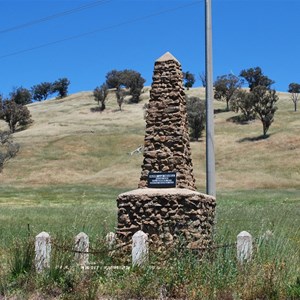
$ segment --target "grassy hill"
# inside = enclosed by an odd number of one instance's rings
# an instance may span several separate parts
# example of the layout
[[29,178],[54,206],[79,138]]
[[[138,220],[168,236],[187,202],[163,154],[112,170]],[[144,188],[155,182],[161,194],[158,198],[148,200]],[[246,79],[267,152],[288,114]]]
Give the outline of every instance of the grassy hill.
[[[136,188],[139,178],[142,155],[129,155],[129,153],[143,143],[145,123],[143,107],[149,97],[149,87],[142,96],[142,101],[138,104],[125,104],[123,110],[119,112],[113,92],[110,93],[106,109],[103,113],[91,111],[96,105],[91,92],[83,92],[69,96],[61,100],[50,100],[29,105],[34,123],[26,130],[15,133],[14,138],[21,146],[21,150],[17,157],[9,162],[0,176],[2,189],[7,186],[22,187],[29,187],[72,184],[85,184],[101,186],[120,187],[126,189]],[[222,102],[215,102],[215,107],[218,112],[215,116],[215,136],[217,187],[218,191],[253,189],[300,189],[300,165],[299,161],[300,147],[300,138],[299,134],[300,122],[299,113],[293,112],[293,106],[288,94],[279,92],[280,98],[274,122],[269,131],[270,137],[264,140],[254,139],[262,134],[262,126],[259,120],[246,125],[235,124],[229,119],[236,114],[222,111],[226,104]],[[196,182],[199,190],[205,192],[205,140],[191,143]],[[187,90],[188,94],[204,97],[204,90],[200,88]],[[5,127],[3,122],[0,126]]]

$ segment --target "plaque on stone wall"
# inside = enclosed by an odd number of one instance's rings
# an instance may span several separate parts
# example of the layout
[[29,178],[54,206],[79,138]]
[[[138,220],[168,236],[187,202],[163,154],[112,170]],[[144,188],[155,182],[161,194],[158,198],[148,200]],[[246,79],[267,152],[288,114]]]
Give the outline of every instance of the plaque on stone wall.
[[151,188],[175,188],[176,186],[176,172],[150,172],[148,175],[148,187]]

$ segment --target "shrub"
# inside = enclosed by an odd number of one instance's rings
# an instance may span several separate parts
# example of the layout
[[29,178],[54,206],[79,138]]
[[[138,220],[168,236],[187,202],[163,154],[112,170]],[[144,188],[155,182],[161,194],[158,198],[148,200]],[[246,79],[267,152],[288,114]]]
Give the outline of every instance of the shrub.
[[202,136],[202,133],[205,128],[205,102],[199,98],[197,97],[186,97],[187,107],[187,114],[188,122],[190,129],[190,135],[192,139],[197,140]]
[[11,133],[7,131],[0,131],[0,172],[2,171],[5,163],[10,159],[16,156],[19,150],[19,144],[13,142],[11,137]]

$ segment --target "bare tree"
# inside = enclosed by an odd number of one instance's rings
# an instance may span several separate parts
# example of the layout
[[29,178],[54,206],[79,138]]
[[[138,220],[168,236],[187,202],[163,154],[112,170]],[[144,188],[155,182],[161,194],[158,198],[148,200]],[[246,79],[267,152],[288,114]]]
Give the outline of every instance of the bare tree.
[[206,87],[206,76],[204,72],[201,74],[199,74],[199,77],[203,87]]

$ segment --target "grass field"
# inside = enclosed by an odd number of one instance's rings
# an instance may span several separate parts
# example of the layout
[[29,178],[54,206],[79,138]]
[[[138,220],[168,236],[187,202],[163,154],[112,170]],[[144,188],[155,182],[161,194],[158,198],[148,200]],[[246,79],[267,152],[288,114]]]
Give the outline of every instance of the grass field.
[[[137,187],[141,170],[142,154],[132,155],[128,154],[143,144],[145,122],[143,108],[149,96],[149,89],[146,89],[139,104],[125,104],[123,110],[119,111],[113,93],[109,95],[107,110],[101,113],[91,111],[96,105],[91,92],[84,92],[70,96],[61,100],[50,100],[29,105],[34,122],[28,129],[14,133],[14,139],[22,146],[18,156],[9,162],[0,176],[0,255],[4,259],[13,240],[46,231],[55,236],[67,235],[72,236],[83,230],[91,237],[91,242],[115,228],[117,215],[116,200],[118,194]],[[215,102],[215,133],[217,192],[217,209],[216,240],[222,242],[233,242],[240,231],[247,230],[256,238],[260,237],[266,230],[270,230],[297,254],[299,258],[296,262],[294,254],[286,264],[291,266],[298,262],[298,269],[293,269],[293,281],[299,276],[300,245],[300,120],[298,112],[293,112],[293,105],[287,93],[279,93],[280,98],[274,122],[269,131],[270,136],[266,139],[257,138],[262,134],[262,126],[258,120],[246,125],[237,124],[231,121],[235,113],[222,111],[225,107],[225,102]],[[205,138],[200,141],[191,143],[193,162],[197,188],[201,192],[205,192]],[[201,87],[186,92],[191,95],[200,95],[203,99],[204,91]],[[5,123],[0,123],[0,129],[5,129]]]
[[[35,235],[42,231],[48,231],[55,235],[62,233],[69,233],[71,237],[83,230],[92,237],[103,236],[109,231],[113,231],[117,220],[116,197],[125,190],[112,187],[100,187],[83,185],[69,186],[71,185],[59,186],[28,188],[7,188],[1,195],[0,199],[1,215],[0,219],[1,225],[1,248],[5,248],[10,244],[13,237],[27,236],[29,229],[31,234]],[[300,245],[300,230],[299,226],[300,212],[299,190],[294,189],[288,190],[258,190],[254,193],[250,190],[239,190],[220,193],[217,209],[217,228],[227,228],[229,233],[228,239],[234,241],[238,233],[243,230],[249,230],[254,236],[258,236],[267,230],[285,231],[288,239],[292,240]]]

